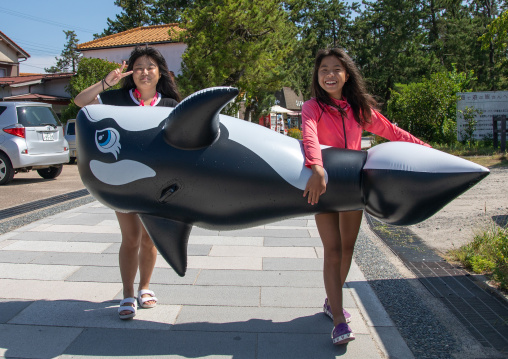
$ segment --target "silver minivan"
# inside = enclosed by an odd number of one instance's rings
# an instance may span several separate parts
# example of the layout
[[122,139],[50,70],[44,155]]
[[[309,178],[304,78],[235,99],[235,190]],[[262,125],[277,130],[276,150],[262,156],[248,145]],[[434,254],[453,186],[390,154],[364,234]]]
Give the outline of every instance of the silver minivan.
[[68,143],[69,147],[69,151],[70,159],[69,164],[73,164],[76,162],[77,156],[76,133],[75,119],[68,119],[67,122],[64,127],[64,136]]
[[62,125],[50,104],[30,102],[0,102],[0,185],[6,184],[12,180],[15,173],[36,170],[41,177],[48,179],[54,178],[60,175],[64,163],[69,162],[69,153],[68,144],[64,137]]

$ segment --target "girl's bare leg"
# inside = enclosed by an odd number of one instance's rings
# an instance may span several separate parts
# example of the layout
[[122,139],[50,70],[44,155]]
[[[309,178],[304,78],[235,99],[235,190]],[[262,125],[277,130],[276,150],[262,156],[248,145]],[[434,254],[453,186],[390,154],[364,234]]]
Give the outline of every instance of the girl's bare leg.
[[339,223],[342,246],[341,280],[341,285],[343,286],[346,280],[351,264],[355,245],[359,231],[363,215],[363,211],[359,211],[339,212]]
[[341,236],[339,222],[339,212],[331,213],[319,214],[315,216],[317,226],[324,248],[324,259],[323,274],[325,290],[328,298],[328,302],[331,308],[334,320],[334,326],[346,322],[342,309],[343,306],[341,276],[341,267],[342,249]]
[[[123,287],[123,294],[124,298],[131,297],[135,297],[134,284],[136,274],[139,266],[140,270],[140,289],[147,289],[156,259],[157,252],[146,232],[139,218],[136,214],[115,212],[119,223],[122,236],[122,241],[119,253],[119,264]],[[127,310],[119,314],[129,314]],[[152,250],[146,240],[151,242]],[[154,304],[150,300],[147,304]],[[142,284],[147,287],[141,287]]]

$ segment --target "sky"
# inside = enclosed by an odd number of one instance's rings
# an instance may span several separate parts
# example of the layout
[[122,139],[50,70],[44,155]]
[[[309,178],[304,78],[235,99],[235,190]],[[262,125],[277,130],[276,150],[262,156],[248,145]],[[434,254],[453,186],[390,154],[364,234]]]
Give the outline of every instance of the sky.
[[117,14],[121,13],[121,8],[114,5],[114,0],[21,0],[7,1],[0,1],[0,30],[30,55],[29,59],[20,63],[20,73],[45,73],[44,69],[56,64],[55,58],[60,55],[67,41],[63,31],[74,30],[80,43],[93,40],[93,33],[102,33],[107,26],[107,18],[115,19]]
[[74,30],[80,43],[93,40],[93,34],[102,32],[107,26],[107,18],[116,19],[116,15],[121,13],[122,9],[114,5],[114,0],[2,0],[0,4],[0,30],[30,55],[29,59],[20,63],[20,73],[45,73],[44,68],[48,68],[56,64],[55,57],[59,57],[67,41],[63,31]]

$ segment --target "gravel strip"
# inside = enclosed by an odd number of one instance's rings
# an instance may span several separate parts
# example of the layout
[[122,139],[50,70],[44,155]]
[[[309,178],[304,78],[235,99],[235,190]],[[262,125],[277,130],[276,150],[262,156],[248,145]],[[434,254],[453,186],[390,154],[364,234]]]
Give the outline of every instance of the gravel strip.
[[409,282],[397,269],[369,237],[364,228],[368,224],[364,222],[356,243],[354,258],[369,283],[410,349],[416,358],[452,358],[453,354],[461,351],[453,335],[437,320],[421,297]]
[[6,233],[23,226],[44,218],[50,216],[69,210],[73,208],[87,204],[91,202],[95,201],[94,196],[88,195],[74,200],[67,201],[63,203],[56,205],[43,209],[35,211],[9,219],[0,222],[0,234]]

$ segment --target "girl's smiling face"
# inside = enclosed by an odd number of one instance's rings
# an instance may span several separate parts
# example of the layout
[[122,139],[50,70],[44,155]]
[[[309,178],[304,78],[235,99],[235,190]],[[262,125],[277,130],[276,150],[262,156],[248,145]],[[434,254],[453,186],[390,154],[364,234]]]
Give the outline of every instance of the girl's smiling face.
[[161,76],[159,72],[159,68],[155,60],[147,56],[141,56],[134,62],[133,69],[133,79],[135,84],[138,89],[143,88],[148,89],[155,88]]
[[322,89],[324,89],[329,95],[331,97],[338,100],[342,99],[342,89],[349,76],[346,71],[342,63],[339,59],[332,55],[333,56],[327,56],[323,58],[319,67],[318,72],[318,82]]

